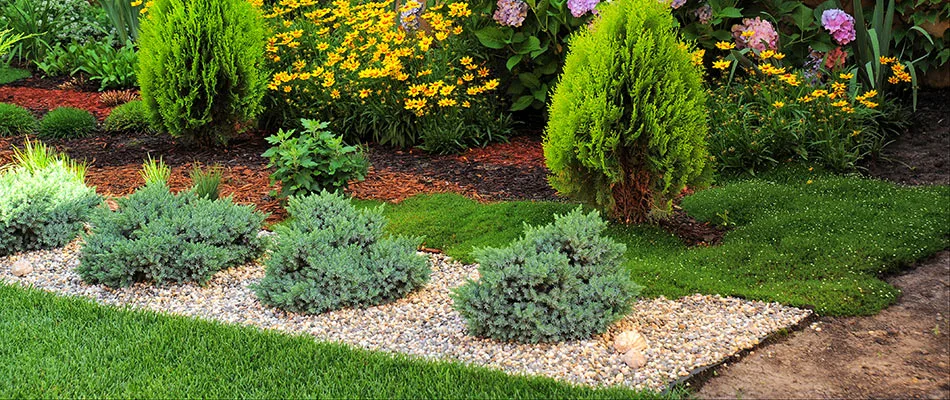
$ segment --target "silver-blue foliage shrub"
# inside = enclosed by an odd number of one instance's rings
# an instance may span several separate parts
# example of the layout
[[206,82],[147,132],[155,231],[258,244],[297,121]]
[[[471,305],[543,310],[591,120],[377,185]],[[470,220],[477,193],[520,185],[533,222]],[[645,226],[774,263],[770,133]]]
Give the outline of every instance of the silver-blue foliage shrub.
[[198,196],[193,190],[173,194],[163,182],[151,182],[128,197],[117,200],[118,208],[115,212],[105,209],[98,209],[91,221],[91,233],[87,235],[77,271],[84,281],[115,287],[127,286],[139,281],[152,281],[158,283],[181,282],[205,282],[218,271],[253,260],[263,253],[265,242],[258,234],[265,215],[254,210],[253,206],[236,205],[228,198],[212,200]]
[[415,251],[422,239],[402,237],[384,237],[385,220],[379,208],[358,210],[342,195],[325,192],[302,197],[290,197],[287,208],[292,222],[276,227],[278,238],[274,251],[266,261],[266,275],[254,290],[262,303],[289,311],[316,314],[347,307],[361,307],[382,304],[399,299],[427,282],[431,273],[426,259]]
[[484,248],[475,250],[480,276],[478,280],[471,280],[453,291],[454,306],[466,321],[470,334],[499,340],[532,343],[584,339],[605,331],[613,323],[629,312],[640,287],[631,280],[630,273],[622,267],[625,245],[602,235],[607,226],[596,211],[585,215],[580,208],[556,218],[554,223],[539,227],[526,226],[525,236],[505,248]]

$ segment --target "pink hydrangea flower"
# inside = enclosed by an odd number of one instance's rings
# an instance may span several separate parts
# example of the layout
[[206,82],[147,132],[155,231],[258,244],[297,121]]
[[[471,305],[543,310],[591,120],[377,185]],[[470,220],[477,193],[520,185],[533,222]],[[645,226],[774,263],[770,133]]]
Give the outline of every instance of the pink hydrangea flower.
[[842,10],[838,9],[827,9],[822,14],[821,21],[823,26],[832,36],[837,43],[841,45],[845,45],[856,39],[856,32],[854,26],[855,21],[853,17]]
[[599,4],[600,0],[568,0],[567,5],[571,12],[574,17],[580,17],[584,15],[589,12],[595,12],[595,7]]
[[523,0],[498,0],[496,4],[497,8],[492,18],[501,25],[508,26],[517,27],[521,26],[527,14],[528,6]]
[[769,21],[763,20],[759,17],[753,19],[747,18],[742,20],[742,24],[736,24],[731,29],[738,49],[751,48],[760,51],[768,49],[776,49],[778,44],[778,35],[773,26]]

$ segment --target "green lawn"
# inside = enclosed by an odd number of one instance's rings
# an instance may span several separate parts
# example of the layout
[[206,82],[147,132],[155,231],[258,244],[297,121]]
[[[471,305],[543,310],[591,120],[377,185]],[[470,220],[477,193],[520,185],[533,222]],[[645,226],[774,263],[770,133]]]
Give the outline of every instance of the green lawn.
[[[627,265],[637,282],[645,286],[644,295],[677,297],[697,292],[726,295],[812,307],[823,315],[855,315],[874,314],[894,301],[899,291],[878,278],[947,247],[950,236],[950,187],[908,188],[865,178],[814,175],[809,185],[801,171],[782,171],[770,177],[733,181],[684,199],[682,206],[696,219],[722,224],[725,216],[733,227],[718,247],[689,249],[665,231],[649,226],[629,227],[613,226],[609,234],[628,245]],[[502,246],[521,235],[523,223],[540,224],[553,221],[552,213],[564,213],[577,205],[551,202],[513,202],[481,204],[453,194],[418,196],[385,208],[391,232],[425,236],[426,246],[443,249],[447,254],[470,263],[472,247]]]
[[142,311],[133,311],[98,305],[84,299],[60,297],[44,292],[0,284],[0,398],[84,398],[88,397],[181,398],[566,398],[643,398],[656,396],[616,388],[599,390],[563,384],[550,379],[509,376],[501,372],[441,362],[431,362],[354,349],[336,344],[318,343],[310,338]]

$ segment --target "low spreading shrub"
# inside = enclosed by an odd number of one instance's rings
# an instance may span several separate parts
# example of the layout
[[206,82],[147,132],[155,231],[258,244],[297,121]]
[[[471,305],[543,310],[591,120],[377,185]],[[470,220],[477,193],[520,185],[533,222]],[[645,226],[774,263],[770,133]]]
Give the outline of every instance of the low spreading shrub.
[[148,113],[144,103],[140,100],[133,100],[114,108],[110,113],[103,123],[103,130],[110,132],[121,132],[148,133],[153,131],[150,124]]
[[277,226],[278,242],[276,248],[266,261],[266,275],[254,289],[262,303],[290,311],[316,314],[346,307],[361,307],[382,304],[399,299],[428,281],[430,271],[425,257],[415,253],[421,238],[385,237],[383,230],[386,223],[379,209],[356,210],[343,195],[325,192],[318,195],[290,198],[287,209],[292,219],[288,224]]
[[629,273],[623,266],[624,245],[602,235],[607,226],[596,211],[586,215],[578,208],[568,214],[556,216],[554,223],[540,227],[527,227],[523,237],[505,248],[484,248],[476,250],[475,256],[479,264],[479,280],[470,280],[455,290],[453,296],[455,307],[465,319],[471,334],[500,340],[533,343],[584,339],[602,332],[628,312],[640,288],[631,281]]
[[344,0],[333,3],[301,2],[285,2],[265,8],[265,16],[274,26],[275,33],[267,42],[267,56],[274,72],[268,86],[268,115],[282,125],[293,124],[301,117],[327,121],[346,135],[349,142],[374,140],[382,144],[403,147],[420,145],[426,151],[445,153],[504,139],[510,131],[510,118],[499,110],[496,92],[501,81],[492,77],[486,62],[469,50],[478,48],[472,37],[463,35],[464,27],[471,14],[467,2],[453,1],[427,7],[415,0],[405,2]]
[[97,122],[94,116],[88,111],[82,109],[70,107],[60,107],[50,111],[40,121],[38,135],[45,138],[74,138],[87,136],[95,131],[97,127]]
[[93,215],[91,233],[86,236],[80,263],[76,270],[84,281],[115,287],[128,286],[137,281],[150,281],[158,283],[181,282],[206,282],[217,271],[245,263],[261,255],[266,241],[258,233],[265,216],[255,211],[252,206],[235,205],[230,198],[211,200],[198,195],[195,190],[172,194],[164,181],[152,180],[129,197],[116,200],[119,208],[115,212],[102,208]]
[[368,171],[369,163],[367,158],[359,147],[343,145],[342,138],[326,130],[328,123],[308,120],[302,120],[305,129],[298,134],[292,130],[281,130],[266,139],[273,146],[262,155],[269,158],[268,167],[274,168],[271,178],[272,182],[280,181],[282,196],[317,193],[322,190],[337,191],[344,189],[349,181],[355,179],[362,180]]
[[265,40],[263,25],[258,10],[246,0],[154,0],[140,24],[137,78],[143,98],[154,126],[162,128],[173,136],[205,145],[224,142],[235,133],[239,125],[254,119],[260,111],[267,77],[263,69]]
[[551,173],[550,183],[559,192],[602,207],[611,215],[627,222],[639,222],[670,211],[672,197],[680,193],[685,186],[703,186],[711,175],[711,166],[706,148],[706,96],[702,81],[702,73],[687,48],[676,36],[675,23],[666,5],[654,0],[618,0],[602,8],[601,16],[591,27],[573,36],[563,75],[553,94],[544,144],[544,154]]
[[13,164],[0,170],[0,256],[26,251],[63,246],[79,235],[92,210],[100,201],[94,189],[87,187],[84,182],[85,166],[70,161],[66,156],[51,153],[43,143],[26,143],[23,150],[15,150]]
[[38,122],[30,111],[20,106],[7,103],[0,103],[0,137],[7,136],[23,135],[33,133],[37,128]]

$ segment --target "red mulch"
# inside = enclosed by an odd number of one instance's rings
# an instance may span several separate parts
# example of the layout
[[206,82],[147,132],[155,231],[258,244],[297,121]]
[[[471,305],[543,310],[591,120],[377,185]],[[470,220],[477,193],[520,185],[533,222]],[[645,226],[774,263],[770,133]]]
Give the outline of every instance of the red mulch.
[[16,104],[27,108],[37,115],[43,115],[48,111],[58,107],[66,106],[80,108],[90,111],[100,121],[104,120],[111,111],[111,107],[105,105],[100,102],[99,93],[57,89],[24,87],[6,86],[0,86],[0,102]]

